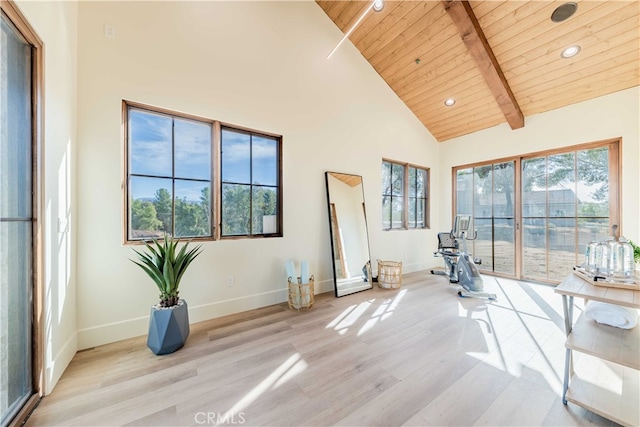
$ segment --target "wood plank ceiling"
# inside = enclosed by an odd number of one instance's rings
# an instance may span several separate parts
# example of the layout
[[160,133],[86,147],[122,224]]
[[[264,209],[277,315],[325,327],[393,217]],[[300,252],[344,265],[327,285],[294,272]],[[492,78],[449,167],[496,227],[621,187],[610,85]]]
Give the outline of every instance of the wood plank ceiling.
[[340,173],[331,172],[330,175],[343,182],[351,187],[354,187],[361,184],[362,180],[361,176],[357,175],[344,174]]
[[[387,0],[381,12],[370,11],[348,38],[386,82],[422,122],[439,142],[508,122],[514,129],[519,127],[514,120],[507,120],[506,113],[518,114],[503,97],[495,93],[501,91],[499,84],[486,77],[493,65],[488,62],[477,62],[481,47],[469,32],[470,22],[476,20],[480,37],[486,38],[488,55],[495,57],[497,72],[503,75],[507,89],[513,93],[515,106],[525,117],[640,85],[640,1],[597,1],[575,0],[577,11],[563,22],[552,22],[551,17],[554,10],[568,1],[516,1],[473,0],[468,3],[471,21],[461,24],[459,15],[451,11],[451,1],[427,1]],[[318,4],[343,33],[347,32],[370,5],[371,1],[339,0],[317,0]],[[580,45],[579,55],[567,59],[561,58],[561,50],[572,45]],[[455,106],[447,107],[443,101],[450,97],[456,100]],[[459,29],[465,25],[465,33],[464,42]]]

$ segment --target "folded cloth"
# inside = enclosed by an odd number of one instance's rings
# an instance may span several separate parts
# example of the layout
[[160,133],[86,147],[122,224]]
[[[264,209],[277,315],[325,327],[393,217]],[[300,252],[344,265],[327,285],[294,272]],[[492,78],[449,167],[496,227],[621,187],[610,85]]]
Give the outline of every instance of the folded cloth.
[[638,319],[638,311],[635,309],[611,304],[595,301],[589,301],[584,312],[585,316],[599,323],[624,329],[632,329],[637,325]]

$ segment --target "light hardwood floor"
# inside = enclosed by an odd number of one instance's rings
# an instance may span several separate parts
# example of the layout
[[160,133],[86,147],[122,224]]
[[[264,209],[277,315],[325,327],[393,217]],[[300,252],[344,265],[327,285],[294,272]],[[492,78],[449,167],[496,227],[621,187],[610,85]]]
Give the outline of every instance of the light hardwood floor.
[[45,397],[30,418],[27,426],[51,425],[78,426],[111,425],[249,425],[292,426],[349,425],[353,426],[446,425],[616,425],[571,403],[565,407],[560,399],[564,361],[564,333],[561,299],[550,286],[485,276],[485,289],[498,295],[497,303],[457,297],[455,287],[444,278],[421,272],[406,274],[401,289],[383,290],[378,288],[337,299],[329,294],[317,295],[315,307],[307,312],[292,312],[285,303],[192,325],[191,334],[185,347],[172,355],[154,356],[146,347],[145,336],[78,352],[51,395]]

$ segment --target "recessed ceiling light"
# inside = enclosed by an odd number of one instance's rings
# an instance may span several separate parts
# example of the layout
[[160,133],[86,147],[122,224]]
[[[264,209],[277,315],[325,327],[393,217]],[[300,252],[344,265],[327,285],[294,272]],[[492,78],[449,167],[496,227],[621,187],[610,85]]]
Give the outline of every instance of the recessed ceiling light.
[[577,45],[573,45],[564,49],[561,53],[561,57],[564,58],[570,58],[575,56],[580,52],[581,48],[581,47]]
[[373,9],[376,12],[381,12],[384,7],[384,0],[374,0]]
[[573,15],[576,11],[578,7],[576,3],[572,2],[568,2],[561,5],[554,10],[551,16],[551,20],[554,22],[561,22],[567,19]]
[[456,102],[457,101],[453,98],[447,98],[446,100],[445,98],[444,104],[447,106],[453,106]]

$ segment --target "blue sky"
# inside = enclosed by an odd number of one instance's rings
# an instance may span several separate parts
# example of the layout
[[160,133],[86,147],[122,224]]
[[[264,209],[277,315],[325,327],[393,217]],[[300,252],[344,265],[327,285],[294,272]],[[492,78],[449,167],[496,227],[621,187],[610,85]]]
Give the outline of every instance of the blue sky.
[[[133,177],[129,187],[133,198],[153,198],[156,191],[161,188],[171,189],[172,168],[175,167],[175,178],[211,180],[212,175],[211,124],[182,119],[173,119],[169,116],[136,109],[129,109],[129,170],[131,174],[150,175],[168,178]],[[278,147],[277,140],[273,138],[255,136],[251,139],[248,134],[227,129],[222,129],[222,180],[228,182],[250,183],[266,185],[277,185],[277,173]],[[205,184],[176,181],[176,197],[197,201]],[[175,136],[175,142],[172,146],[172,125]]]
[[[225,129],[222,132],[222,181],[226,182],[249,183],[265,185],[277,185],[277,141],[272,138],[253,136],[250,145],[250,135]],[[252,154],[253,165],[250,160]]]

